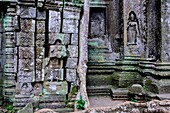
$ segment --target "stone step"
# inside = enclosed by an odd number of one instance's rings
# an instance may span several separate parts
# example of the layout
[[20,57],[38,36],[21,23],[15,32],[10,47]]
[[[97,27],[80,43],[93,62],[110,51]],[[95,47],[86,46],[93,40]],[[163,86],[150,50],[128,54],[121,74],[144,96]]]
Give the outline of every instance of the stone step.
[[111,88],[111,95],[113,100],[127,100],[128,98],[128,89],[126,88],[119,88],[117,89]]
[[109,51],[109,49],[107,48],[103,48],[99,47],[97,48],[89,47],[88,49],[88,53],[108,53]]
[[108,86],[102,86],[98,87],[100,86],[96,87],[96,86],[87,87],[87,91],[89,96],[94,96],[99,95],[97,96],[102,95],[110,95],[110,90],[112,86],[110,85],[106,85]]
[[110,62],[106,61],[97,62],[93,61],[90,61],[86,64],[89,66],[97,66],[95,65],[100,66],[114,66],[115,65],[115,61]]
[[88,69],[92,70],[97,69],[114,69],[116,67],[114,66],[102,65],[97,65],[93,66],[95,65],[91,66],[89,64]]
[[53,111],[61,113],[67,113],[74,112],[74,108],[56,108],[58,109],[53,109]]
[[55,94],[57,95],[44,95],[40,97],[40,102],[45,102],[43,103],[48,102],[64,102],[66,98],[66,95],[59,95]]
[[113,74],[114,70],[115,69],[88,69],[87,74],[104,74],[102,73],[107,74]]
[[39,108],[47,108],[52,109],[63,108],[67,107],[65,105],[65,102],[54,102],[46,103],[48,102],[44,103],[39,103]]

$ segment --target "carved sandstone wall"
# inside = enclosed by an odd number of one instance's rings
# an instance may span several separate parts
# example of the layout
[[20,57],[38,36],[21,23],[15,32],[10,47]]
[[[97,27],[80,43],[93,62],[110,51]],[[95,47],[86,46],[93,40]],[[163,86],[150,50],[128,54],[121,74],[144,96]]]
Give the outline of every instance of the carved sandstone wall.
[[3,30],[1,38],[5,44],[2,54],[3,54],[2,63],[4,68],[2,73],[4,77],[3,82],[4,85],[3,90],[3,96],[7,99],[11,101],[15,107],[21,107],[25,106],[29,102],[39,102],[39,107],[58,108],[65,107],[65,101],[67,100],[70,102],[75,96],[75,89],[77,89],[79,85],[77,73],[78,58],[79,52],[78,53],[79,41],[79,23],[80,17],[81,7],[76,5],[72,3],[63,2],[59,1],[41,1],[35,2],[35,0],[22,0],[18,2],[5,2],[1,2],[1,4],[5,4],[8,7],[3,18]]

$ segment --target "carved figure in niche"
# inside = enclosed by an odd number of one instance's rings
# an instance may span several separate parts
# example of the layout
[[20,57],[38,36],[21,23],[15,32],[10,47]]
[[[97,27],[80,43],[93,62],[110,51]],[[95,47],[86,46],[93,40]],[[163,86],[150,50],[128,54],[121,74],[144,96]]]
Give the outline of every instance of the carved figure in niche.
[[129,14],[128,23],[127,24],[127,28],[128,38],[127,36],[128,40],[128,44],[136,44],[137,40],[137,36],[138,36],[140,31],[139,30],[139,23],[136,15],[134,11],[131,11]]

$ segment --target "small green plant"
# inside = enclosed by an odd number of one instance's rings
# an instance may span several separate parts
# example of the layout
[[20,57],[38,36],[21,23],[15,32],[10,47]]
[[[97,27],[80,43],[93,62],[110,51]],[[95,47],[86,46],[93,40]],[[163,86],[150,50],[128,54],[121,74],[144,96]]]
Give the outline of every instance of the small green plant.
[[134,102],[138,102],[138,100],[134,98],[131,98],[131,101]]
[[145,85],[144,84],[143,89],[146,91],[148,91],[148,87]]
[[77,102],[76,108],[79,110],[84,110],[85,106],[85,101],[83,100],[81,95],[80,94],[80,99],[79,100],[75,100],[76,104]]
[[6,105],[7,113],[16,113],[16,111],[15,111],[13,106],[12,105],[8,105],[7,107]]
[[67,98],[65,101],[65,105],[68,109],[69,106]]

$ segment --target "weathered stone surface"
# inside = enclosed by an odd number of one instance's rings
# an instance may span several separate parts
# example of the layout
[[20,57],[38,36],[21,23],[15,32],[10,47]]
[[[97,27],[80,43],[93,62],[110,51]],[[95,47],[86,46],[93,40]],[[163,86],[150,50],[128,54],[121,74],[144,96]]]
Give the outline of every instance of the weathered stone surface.
[[22,83],[23,82],[32,82],[34,74],[33,76],[33,72],[29,72],[19,71],[18,76],[18,82]]
[[27,82],[21,82],[23,83],[18,83],[18,85],[17,85],[19,89],[20,94],[25,95],[26,94],[30,94],[30,93],[32,90],[33,89],[31,83]]
[[33,71],[34,67],[34,60],[32,59],[19,59],[19,70],[28,71]]
[[15,53],[15,49],[13,48],[5,48],[5,54],[14,54]]
[[13,17],[11,16],[5,16],[5,18],[3,20],[3,25],[4,31],[14,31],[13,22]]
[[43,81],[44,79],[43,75],[42,70],[36,70],[35,81],[39,82],[37,81]]
[[34,46],[34,40],[35,42],[34,37],[34,33],[32,32],[24,33],[26,32],[20,32],[19,34],[18,32],[17,39],[17,45],[24,47],[29,46]]
[[36,59],[36,69],[40,70],[43,69],[43,59]]
[[46,94],[67,94],[68,92],[68,86],[67,82],[44,82],[43,87],[44,85],[43,93]]
[[45,31],[45,21],[37,21],[37,33],[44,33]]
[[62,44],[69,45],[70,43],[70,34],[64,34],[64,43]]
[[33,94],[36,95],[41,95],[42,94],[43,86],[41,83],[35,83],[34,87],[33,88]]
[[64,10],[63,18],[68,19],[75,19],[79,20],[80,18],[80,13],[79,12],[75,12]]
[[32,31],[30,32],[35,32],[35,20],[31,19],[20,19],[21,31],[26,32],[30,31],[28,32]]
[[15,16],[13,19],[13,23],[14,27],[15,30],[19,30],[19,26],[20,28],[19,23],[19,16]]
[[68,58],[67,60],[66,67],[71,68],[77,68],[78,59],[76,58]]
[[55,58],[56,59],[50,59],[50,63],[49,66],[51,69],[55,69],[60,68],[62,64],[61,64],[60,60]]
[[64,38],[64,34],[54,33],[49,33],[49,44],[54,44],[58,43],[63,44]]
[[37,34],[36,37],[36,46],[42,47],[40,46],[43,46],[45,43],[45,34]]
[[66,95],[62,95],[52,94],[54,95],[50,94],[52,95],[44,95],[40,97],[40,102],[64,102],[66,97]]
[[34,48],[32,47],[19,47],[19,58],[24,59],[30,58],[34,58]]
[[36,8],[32,7],[30,7],[22,6],[21,8],[20,17],[23,18],[35,18],[36,16]]
[[65,44],[66,45],[70,43],[70,34],[66,34],[56,33],[49,33],[49,44],[54,44],[58,43]]
[[56,33],[60,32],[61,19],[61,15],[60,12],[55,11],[51,11],[50,9],[49,14],[49,32],[58,32]]
[[67,69],[66,72],[66,80],[70,82],[75,82],[77,77],[77,74],[76,69]]
[[30,103],[28,103],[25,107],[17,112],[18,113],[33,113],[33,105]]
[[37,19],[45,20],[46,18],[46,11],[44,9],[43,11],[37,10]]
[[50,69],[49,68],[48,73],[46,77],[46,80],[51,80],[49,81],[58,80],[64,80],[64,70],[62,69]]
[[63,58],[67,56],[66,51],[66,47],[63,45],[51,45],[50,48],[50,58]]
[[74,45],[78,45],[78,34],[72,34],[71,37],[71,44]]
[[78,46],[70,45],[69,44],[67,51],[68,49],[69,57],[75,57],[73,58],[78,57]]
[[36,47],[36,58],[40,58],[38,59],[44,58],[44,53],[45,55],[44,51],[45,53],[44,47]]
[[146,94],[145,93],[144,89],[143,88],[140,84],[133,84],[129,89],[129,94],[142,95]]
[[78,23],[79,25],[78,20],[74,20],[64,19],[63,22],[63,27],[62,31],[65,33],[78,33]]
[[161,1],[161,13],[162,11],[161,16],[161,26],[162,30],[161,28],[162,40],[160,41],[162,41],[161,45],[162,45],[161,53],[162,61],[166,62],[168,61],[169,63],[170,59],[170,15],[169,10],[170,12],[170,6],[169,8],[170,1],[166,1],[166,2],[162,0]]

